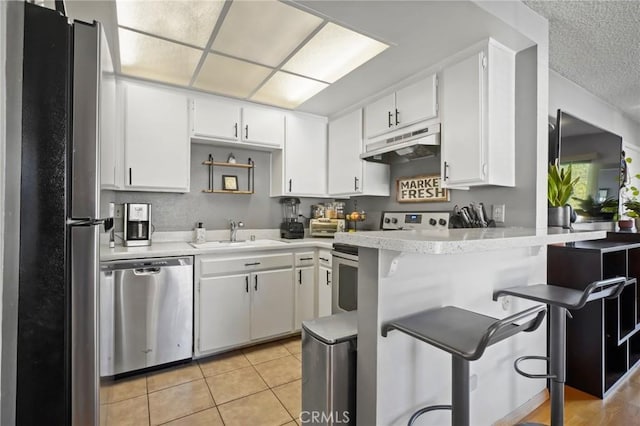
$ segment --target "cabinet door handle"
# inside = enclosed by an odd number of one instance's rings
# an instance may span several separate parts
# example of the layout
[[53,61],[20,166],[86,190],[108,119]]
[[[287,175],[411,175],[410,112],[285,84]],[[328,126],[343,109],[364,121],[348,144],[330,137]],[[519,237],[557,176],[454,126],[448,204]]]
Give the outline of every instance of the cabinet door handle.
[[234,125],[234,137],[238,138],[238,124],[237,121]]
[[247,294],[249,291],[249,277],[247,276],[245,278],[246,290]]
[[390,111],[388,111],[388,126],[389,128],[392,127],[393,123],[392,125],[392,112]]
[[299,276],[298,281],[301,286],[302,283],[302,271],[300,270],[299,269],[298,274]]
[[328,262],[329,260],[328,258],[320,257],[319,259],[323,261]]
[[262,264],[259,262],[254,262],[252,263],[245,263],[245,266],[254,266]]
[[129,185],[132,185],[132,168],[129,168]]
[[254,275],[255,284],[254,285],[254,290],[257,291],[258,289],[258,279],[257,275]]
[[300,260],[313,260],[313,258],[311,257],[307,257],[303,258],[300,258]]
[[330,284],[330,272],[328,269],[326,272],[326,285],[329,286]]
[[289,179],[289,188],[288,192],[291,192],[292,190],[292,179]]
[[398,125],[400,123],[399,120],[399,112],[397,108],[395,110],[395,125]]
[[245,125],[245,139],[248,139],[248,125],[249,124]]
[[358,191],[359,189],[359,180],[355,175],[354,177],[354,191]]
[[443,179],[444,181],[448,180],[448,172],[449,166],[448,162],[445,161],[444,164],[444,174]]

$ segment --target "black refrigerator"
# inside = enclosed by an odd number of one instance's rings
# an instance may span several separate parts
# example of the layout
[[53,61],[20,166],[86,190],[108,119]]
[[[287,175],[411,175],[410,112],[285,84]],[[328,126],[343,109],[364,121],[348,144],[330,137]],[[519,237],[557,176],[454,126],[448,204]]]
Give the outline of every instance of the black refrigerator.
[[99,134],[102,32],[99,23],[88,24],[70,20],[58,12],[24,2],[24,20],[20,186],[20,219],[15,396],[15,419],[17,425],[90,425],[99,423],[98,305],[99,227],[105,221],[100,219]]

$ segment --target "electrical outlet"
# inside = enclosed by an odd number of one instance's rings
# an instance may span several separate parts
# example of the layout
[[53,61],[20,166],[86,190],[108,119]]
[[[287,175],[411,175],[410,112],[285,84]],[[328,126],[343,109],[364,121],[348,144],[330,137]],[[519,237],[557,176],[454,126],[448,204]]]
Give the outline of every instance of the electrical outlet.
[[504,296],[506,297],[502,297],[502,308],[504,311],[508,311],[510,307],[510,296]]
[[478,378],[477,374],[473,374],[469,377],[469,381],[470,391],[475,391],[473,390],[477,389],[478,383]]
[[115,207],[114,218],[116,218],[118,219],[123,217],[123,205],[121,204],[116,204]]
[[505,221],[505,204],[495,204],[493,205],[492,206],[492,219],[497,223],[504,223]]

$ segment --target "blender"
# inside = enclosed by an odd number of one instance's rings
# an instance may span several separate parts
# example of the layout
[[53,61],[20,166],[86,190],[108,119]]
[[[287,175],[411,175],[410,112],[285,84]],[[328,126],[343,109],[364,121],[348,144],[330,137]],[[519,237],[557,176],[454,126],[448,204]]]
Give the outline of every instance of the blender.
[[304,238],[304,224],[298,221],[298,211],[300,203],[300,198],[287,197],[280,200],[282,206],[283,218],[280,228],[280,234],[281,238],[290,239],[295,239]]

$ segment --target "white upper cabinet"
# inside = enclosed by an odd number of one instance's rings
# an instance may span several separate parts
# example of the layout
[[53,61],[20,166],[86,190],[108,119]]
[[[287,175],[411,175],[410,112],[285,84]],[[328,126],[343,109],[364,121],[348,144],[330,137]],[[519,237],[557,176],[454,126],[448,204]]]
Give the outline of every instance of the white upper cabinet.
[[113,74],[103,74],[101,82],[100,91],[100,165],[101,188],[106,189],[119,189],[122,182],[121,175],[121,162],[118,158],[122,155],[121,148],[121,139],[117,136],[118,125],[116,117],[116,80]]
[[190,144],[188,130],[188,106],[187,97],[179,92],[126,82],[125,89],[124,135],[125,141],[125,188],[131,190],[139,190],[169,192],[188,192],[190,177]]
[[444,69],[442,73],[442,122],[441,145],[442,177],[443,187],[464,187],[486,185],[515,186],[515,52],[490,39],[486,46],[479,52]]
[[225,99],[212,96],[207,98],[196,98],[191,101],[191,136],[197,142],[226,144],[231,143],[237,143],[264,149],[277,149],[282,148],[284,142],[285,126],[284,113],[276,108],[255,107]]
[[300,114],[288,113],[286,117],[286,133],[284,151],[272,153],[272,181],[271,196],[289,195],[306,196],[326,196],[327,192],[327,118]]
[[211,99],[195,99],[191,101],[191,133],[192,137],[199,137],[219,139],[233,141],[238,141],[240,133],[240,107],[226,101]]
[[392,93],[370,104],[365,107],[365,133],[369,139],[386,133],[390,131],[394,128],[395,118],[395,93]]
[[396,91],[370,104],[365,107],[365,133],[367,140],[428,120],[438,117],[437,100],[437,76],[433,74],[428,77]]
[[285,134],[285,124],[284,113],[279,110],[256,107],[242,107],[242,128],[241,137],[242,141],[281,148],[283,146]]
[[329,194],[333,196],[368,195],[388,196],[390,192],[390,173],[388,165],[361,161],[360,156],[363,150],[362,129],[362,110],[358,109],[329,123],[328,174],[328,186]]

